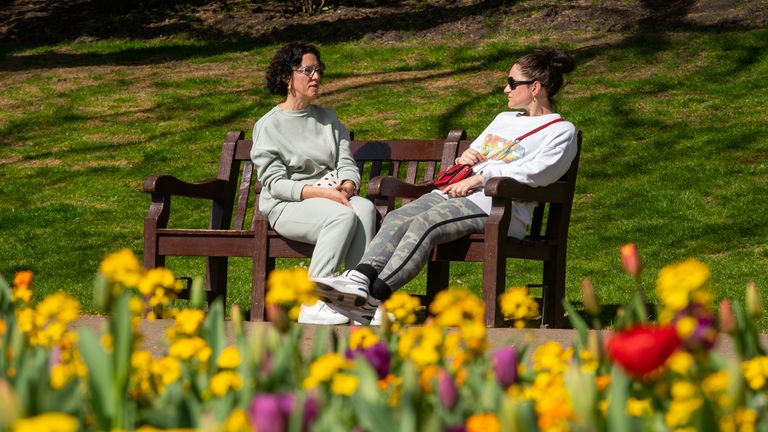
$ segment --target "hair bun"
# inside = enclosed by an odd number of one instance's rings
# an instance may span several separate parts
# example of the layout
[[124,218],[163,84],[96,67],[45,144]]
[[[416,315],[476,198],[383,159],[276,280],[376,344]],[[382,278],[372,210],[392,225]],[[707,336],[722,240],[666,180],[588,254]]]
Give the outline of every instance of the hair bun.
[[562,50],[554,50],[547,53],[547,57],[553,67],[560,70],[562,74],[563,73],[569,73],[575,69],[575,62],[572,56],[566,52]]

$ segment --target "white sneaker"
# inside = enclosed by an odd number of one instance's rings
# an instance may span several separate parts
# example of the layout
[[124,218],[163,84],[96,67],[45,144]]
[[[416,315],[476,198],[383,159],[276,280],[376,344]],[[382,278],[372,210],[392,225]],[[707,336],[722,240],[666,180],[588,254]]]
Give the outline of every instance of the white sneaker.
[[347,270],[339,276],[318,278],[314,279],[316,283],[316,293],[320,299],[327,303],[329,307],[353,320],[366,324],[370,323],[380,302],[369,295],[369,280],[365,275],[355,270]]
[[298,318],[298,322],[302,324],[341,325],[349,322],[349,318],[341,314],[330,308],[327,304],[322,301],[318,300],[314,305],[310,306],[302,305]]

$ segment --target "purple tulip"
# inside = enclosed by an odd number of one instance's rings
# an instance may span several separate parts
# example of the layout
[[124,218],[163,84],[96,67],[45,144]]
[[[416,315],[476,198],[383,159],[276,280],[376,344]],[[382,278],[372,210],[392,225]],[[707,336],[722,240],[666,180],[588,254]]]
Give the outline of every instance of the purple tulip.
[[[255,431],[262,432],[284,432],[288,430],[290,419],[294,406],[294,396],[288,393],[280,394],[274,394],[265,393],[255,395],[251,402],[250,411],[250,419]],[[308,396],[305,401],[302,425],[302,430],[307,432],[316,418],[318,413],[318,407],[317,400],[312,396]]]
[[516,382],[518,376],[517,369],[518,363],[517,352],[514,346],[507,346],[494,353],[493,358],[494,369],[498,383],[505,389]]
[[458,402],[459,398],[459,393],[457,388],[453,379],[447,371],[441,369],[438,373],[438,393],[439,399],[443,406],[449,410],[452,410]]
[[444,428],[444,432],[466,432],[466,428],[462,425],[456,425],[454,426],[447,426]]
[[693,303],[685,309],[679,312],[674,322],[684,318],[692,318],[696,320],[696,324],[692,333],[682,341],[683,345],[685,349],[692,352],[703,351],[707,351],[713,348],[716,342],[718,334],[715,317],[713,313],[703,306]]
[[365,349],[361,348],[357,348],[354,350],[347,350],[346,355],[347,358],[352,359],[359,355],[363,356],[376,371],[380,380],[389,375],[391,358],[390,353],[386,345],[382,342],[379,342]]
[[718,333],[713,315],[708,317],[700,317],[696,318],[696,326],[692,334],[682,342],[685,348],[690,351],[707,351],[713,348],[717,340]]
[[290,413],[293,407],[293,397],[289,394],[257,394],[252,400],[250,408],[250,419],[255,431],[262,432],[285,432],[288,428]]

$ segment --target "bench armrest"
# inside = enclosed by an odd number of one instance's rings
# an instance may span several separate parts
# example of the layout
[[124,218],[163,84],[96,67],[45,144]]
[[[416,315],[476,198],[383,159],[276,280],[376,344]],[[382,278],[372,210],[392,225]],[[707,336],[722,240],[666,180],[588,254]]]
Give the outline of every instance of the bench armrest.
[[534,187],[523,184],[511,178],[501,176],[489,179],[486,183],[484,191],[486,195],[496,198],[504,198],[519,201],[529,201],[559,203],[565,202],[568,198],[568,188],[567,182],[560,180],[546,186],[540,187]]
[[145,180],[144,187],[144,192],[168,196],[181,196],[219,201],[223,199],[226,195],[226,188],[227,182],[219,179],[211,179],[193,183],[185,182],[173,176],[169,175],[160,174],[150,176]]
[[409,198],[414,199],[419,197],[434,190],[433,182],[427,182],[416,184],[409,183],[392,176],[377,176],[370,180],[368,186],[368,198]]

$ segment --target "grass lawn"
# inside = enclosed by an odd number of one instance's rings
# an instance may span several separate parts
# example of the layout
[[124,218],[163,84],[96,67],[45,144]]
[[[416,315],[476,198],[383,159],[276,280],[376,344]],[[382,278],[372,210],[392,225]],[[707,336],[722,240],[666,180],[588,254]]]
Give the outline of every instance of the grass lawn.
[[[535,46],[555,45],[574,50],[578,64],[558,98],[557,110],[584,132],[584,143],[571,226],[568,256],[568,298],[579,302],[581,278],[590,278],[602,302],[615,305],[627,300],[634,286],[619,266],[618,247],[626,242],[637,242],[644,262],[643,284],[650,292],[659,269],[673,261],[696,257],[710,266],[717,299],[743,300],[745,284],[753,280],[768,295],[768,137],[768,29],[712,32],[692,30],[650,35],[613,33],[574,37],[558,35],[555,31],[535,35],[510,32],[493,34],[479,42],[442,38],[381,43],[368,40],[320,45],[327,68],[320,104],[335,108],[341,120],[360,138],[431,138],[445,135],[452,128],[464,128],[474,137],[506,106],[502,86],[513,60]],[[105,254],[127,246],[141,256],[143,221],[150,199],[141,189],[147,175],[163,172],[191,181],[214,177],[221,143],[228,130],[251,130],[254,122],[278,101],[263,88],[265,66],[278,45],[216,44],[179,38],[141,41],[117,40],[71,43],[31,48],[5,47],[0,70],[0,274],[12,279],[15,270],[33,270],[37,298],[61,289],[73,294],[92,313],[91,286],[97,266]],[[229,302],[250,309],[250,261],[232,258]],[[175,202],[173,226],[206,226],[207,208],[197,202]],[[454,264],[452,283],[480,290],[480,264]],[[512,261],[508,267],[508,285],[538,282],[538,266]],[[169,259],[169,268],[182,275],[202,275],[202,260]],[[418,292],[424,283],[420,278],[406,288]],[[296,261],[283,260],[280,266],[294,266]]]

